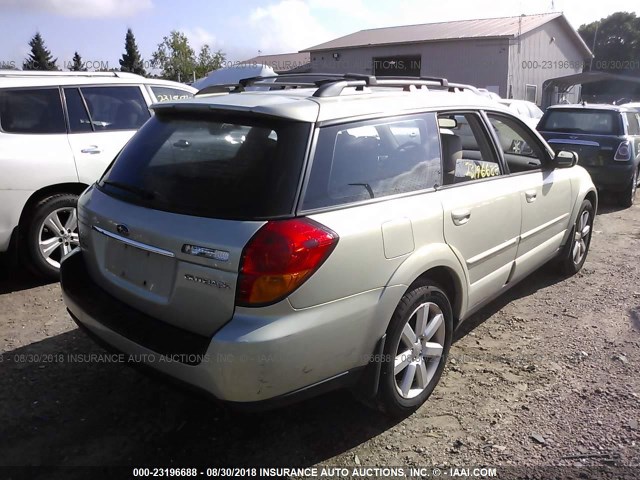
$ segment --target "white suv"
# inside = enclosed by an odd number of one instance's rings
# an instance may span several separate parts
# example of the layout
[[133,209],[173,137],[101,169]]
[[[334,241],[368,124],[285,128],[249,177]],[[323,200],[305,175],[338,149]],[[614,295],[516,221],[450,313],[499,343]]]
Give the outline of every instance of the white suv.
[[149,104],[192,97],[196,90],[186,85],[119,72],[40,72],[2,71],[0,75],[0,199],[0,254],[15,246],[36,273],[53,278],[58,275],[61,257],[78,244],[77,223],[75,208],[78,195],[96,180],[139,127],[150,118]]

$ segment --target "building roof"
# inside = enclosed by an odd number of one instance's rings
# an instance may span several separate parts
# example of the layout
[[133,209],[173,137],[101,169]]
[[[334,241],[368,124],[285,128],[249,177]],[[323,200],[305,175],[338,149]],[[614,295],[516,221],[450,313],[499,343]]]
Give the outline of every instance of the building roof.
[[270,55],[262,55],[240,62],[241,65],[263,65],[271,67],[276,73],[289,72],[295,71],[296,73],[300,73],[306,66],[310,64],[310,54],[307,52],[293,52],[295,53],[290,53]]
[[587,57],[591,57],[591,52],[580,36],[570,24],[562,13],[549,13],[545,14],[483,19],[467,20],[400,26],[363,30],[302,50],[302,52],[309,52],[369,46],[443,41],[450,40],[478,39],[487,38],[515,38],[538,28],[555,19],[561,19],[565,27]]

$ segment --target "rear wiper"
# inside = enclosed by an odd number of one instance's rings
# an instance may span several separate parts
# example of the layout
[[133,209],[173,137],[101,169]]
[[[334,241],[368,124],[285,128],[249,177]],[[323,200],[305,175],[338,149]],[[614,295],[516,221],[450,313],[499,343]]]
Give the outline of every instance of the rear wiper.
[[155,196],[154,194],[138,187],[119,182],[114,181],[104,180],[102,184],[112,186],[120,189],[126,191],[133,193],[140,197],[148,200],[152,200]]

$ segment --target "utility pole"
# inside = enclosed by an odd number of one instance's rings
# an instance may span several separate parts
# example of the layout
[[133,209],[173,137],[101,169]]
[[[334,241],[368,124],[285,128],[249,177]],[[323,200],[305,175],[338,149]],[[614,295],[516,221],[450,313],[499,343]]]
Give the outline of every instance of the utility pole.
[[596,24],[596,28],[594,34],[591,52],[592,50],[592,56],[590,62],[590,71],[592,71],[593,64],[595,53],[596,40],[598,32],[600,22],[599,20]]

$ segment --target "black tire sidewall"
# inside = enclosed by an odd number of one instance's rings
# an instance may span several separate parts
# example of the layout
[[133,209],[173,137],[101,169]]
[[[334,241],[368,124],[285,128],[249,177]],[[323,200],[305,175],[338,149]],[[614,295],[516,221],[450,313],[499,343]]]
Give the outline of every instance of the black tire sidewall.
[[633,174],[633,176],[628,187],[620,194],[620,202],[621,206],[628,208],[634,205],[637,193],[637,189],[634,189],[634,184],[637,185],[638,172],[638,168],[636,168]]
[[[382,365],[378,394],[380,407],[386,413],[393,416],[405,416],[410,414],[426,401],[438,383],[446,364],[447,357],[453,339],[453,315],[451,305],[444,291],[432,282],[426,282],[420,285],[414,285],[402,298],[392,317],[387,332],[384,350],[384,361]],[[426,302],[436,303],[442,311],[445,319],[445,342],[441,359],[435,374],[426,389],[417,397],[410,399],[403,399],[396,390],[393,371],[397,346],[404,326],[417,307]]]
[[[593,233],[593,227],[595,218],[593,205],[590,201],[585,199],[582,203],[570,235],[565,256],[562,267],[565,273],[569,275],[575,274],[581,270],[587,258]],[[580,219],[585,210],[589,210],[590,214],[590,224],[591,230],[586,242],[586,251],[581,261],[577,265],[573,260],[574,237],[577,230]]]
[[59,270],[48,263],[44,260],[39,250],[40,232],[40,227],[48,215],[53,211],[62,208],[73,207],[77,207],[78,196],[73,194],[58,194],[44,198],[35,205],[32,211],[28,222],[27,233],[25,238],[28,257],[29,266],[34,273],[44,278],[55,279],[59,278]]

